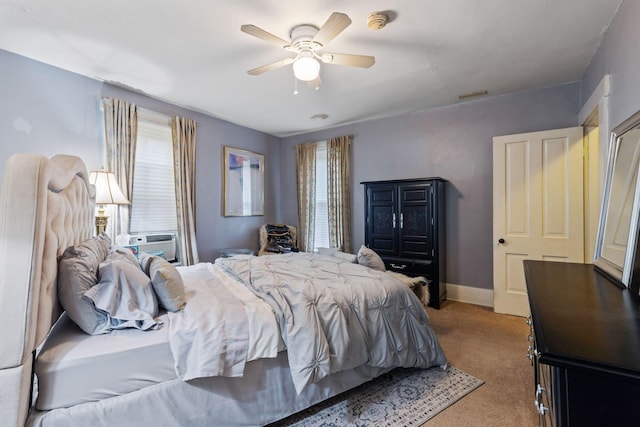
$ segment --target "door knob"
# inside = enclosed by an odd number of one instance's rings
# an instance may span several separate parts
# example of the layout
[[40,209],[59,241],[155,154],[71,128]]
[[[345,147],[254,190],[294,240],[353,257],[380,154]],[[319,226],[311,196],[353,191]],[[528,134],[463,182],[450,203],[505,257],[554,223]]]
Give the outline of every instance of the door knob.
[[505,242],[506,241],[502,238],[501,238],[498,240],[499,244],[504,244]]

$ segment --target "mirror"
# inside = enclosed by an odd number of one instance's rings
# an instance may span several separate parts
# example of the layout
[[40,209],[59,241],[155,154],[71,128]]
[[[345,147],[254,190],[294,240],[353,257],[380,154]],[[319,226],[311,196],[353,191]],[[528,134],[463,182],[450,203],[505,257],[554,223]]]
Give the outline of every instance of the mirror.
[[640,110],[612,131],[602,204],[594,258],[595,266],[626,286],[630,286],[634,268],[635,255],[637,250],[638,224],[640,204],[640,190],[638,170],[640,163]]

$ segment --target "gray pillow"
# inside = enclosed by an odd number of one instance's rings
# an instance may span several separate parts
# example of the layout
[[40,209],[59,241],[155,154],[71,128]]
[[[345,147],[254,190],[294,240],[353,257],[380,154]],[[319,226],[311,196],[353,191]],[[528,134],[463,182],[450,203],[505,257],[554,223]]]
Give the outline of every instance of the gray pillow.
[[176,268],[163,258],[145,253],[140,253],[138,259],[142,269],[151,279],[151,283],[161,305],[167,310],[173,312],[181,310],[186,304],[183,279]]
[[135,258],[131,261],[123,252],[113,251],[99,267],[100,282],[83,294],[92,300],[95,307],[109,314],[109,329],[136,328],[146,330],[158,325],[154,318],[158,313],[158,302],[149,278],[140,268]]
[[86,333],[94,335],[108,332],[109,320],[107,314],[96,308],[91,300],[85,297],[84,293],[98,282],[99,265],[107,258],[111,241],[105,233],[85,241],[79,245],[70,247],[65,250],[59,262],[57,288],[59,301],[69,317]]
[[135,266],[139,267],[138,259],[136,257],[131,251],[130,249],[124,247],[118,246],[112,246],[110,254],[107,256],[114,261],[116,259],[125,261]]
[[386,271],[385,267],[384,262],[378,254],[374,251],[364,245],[362,245],[359,250],[357,256],[358,263],[362,265],[366,266],[370,268],[382,271]]

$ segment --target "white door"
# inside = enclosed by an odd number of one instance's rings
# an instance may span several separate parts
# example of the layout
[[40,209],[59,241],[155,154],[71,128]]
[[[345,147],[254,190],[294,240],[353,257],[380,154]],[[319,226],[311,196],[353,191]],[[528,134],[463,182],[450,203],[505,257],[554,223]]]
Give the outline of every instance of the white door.
[[583,190],[583,132],[581,127],[495,137],[493,143],[493,188],[494,312],[524,316],[529,312],[523,266],[524,259],[582,263],[584,259]]

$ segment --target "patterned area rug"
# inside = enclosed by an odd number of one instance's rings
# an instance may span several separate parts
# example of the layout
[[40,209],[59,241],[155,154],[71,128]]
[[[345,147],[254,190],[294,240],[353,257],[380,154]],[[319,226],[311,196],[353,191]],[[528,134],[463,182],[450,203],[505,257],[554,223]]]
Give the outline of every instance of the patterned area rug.
[[445,370],[436,367],[427,370],[417,369],[397,369],[357,388],[337,396],[274,425],[302,427],[367,426],[408,427],[419,426],[484,383],[484,382],[451,366]]

